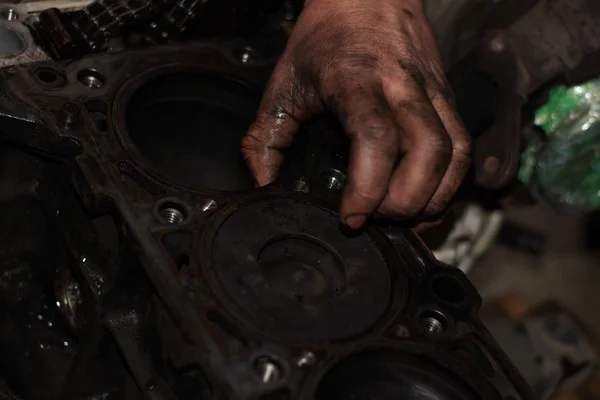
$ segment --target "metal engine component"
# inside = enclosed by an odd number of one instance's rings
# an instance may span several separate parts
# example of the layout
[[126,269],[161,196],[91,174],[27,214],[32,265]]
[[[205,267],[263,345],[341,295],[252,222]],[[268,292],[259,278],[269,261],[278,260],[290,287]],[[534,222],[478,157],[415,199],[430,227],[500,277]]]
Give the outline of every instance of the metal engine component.
[[28,27],[28,23],[37,18],[40,12],[44,10],[48,7],[54,7],[59,10],[70,11],[81,9],[90,3],[91,0],[83,1],[40,1],[25,3],[18,3],[6,2],[0,3],[0,68],[45,60],[50,58],[45,52],[35,41]]
[[[237,44],[172,46],[91,56],[80,60],[29,64],[0,71],[0,218],[5,246],[0,264],[0,375],[4,382],[0,389],[25,399],[287,399],[346,400],[360,398],[395,399],[533,399],[532,394],[475,315],[482,300],[460,270],[439,264],[412,231],[391,225],[373,226],[363,233],[342,233],[335,210],[345,180],[347,140],[328,120],[314,120],[303,127],[275,184],[257,190],[243,166],[237,146],[253,117],[273,64],[256,59],[248,64],[239,58]],[[50,82],[40,77],[41,72],[57,77]]]
[[490,29],[473,51],[454,67],[450,79],[456,91],[458,110],[471,133],[475,135],[473,163],[476,183],[483,188],[494,190],[504,188],[515,179],[520,159],[523,119],[528,118],[523,109],[530,97],[535,99],[548,83],[561,79],[574,83],[596,76],[600,73],[598,58],[600,54],[600,32],[595,22],[600,14],[597,0],[506,0],[499,4],[498,14],[503,15],[502,8],[506,8],[506,14],[513,14],[513,22],[505,26],[497,25],[498,29]]
[[127,47],[123,40],[130,36],[136,37],[131,40],[139,45],[151,43],[155,44],[176,40],[194,39],[242,32],[247,33],[252,32],[264,20],[266,15],[280,8],[284,9],[289,0],[282,5],[275,0],[260,0],[252,2],[241,0],[151,0],[147,1],[133,0],[96,0],[78,12],[65,13],[56,8],[48,8],[40,13],[38,21],[32,24],[37,36],[47,51],[53,58],[62,60],[115,49]]

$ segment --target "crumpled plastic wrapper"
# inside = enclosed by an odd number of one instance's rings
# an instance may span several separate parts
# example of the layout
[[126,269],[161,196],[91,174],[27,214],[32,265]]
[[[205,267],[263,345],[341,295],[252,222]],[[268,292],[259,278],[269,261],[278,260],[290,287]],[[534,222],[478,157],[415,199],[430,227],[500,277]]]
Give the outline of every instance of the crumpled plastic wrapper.
[[548,103],[536,111],[534,123],[543,130],[546,136],[544,140],[533,140],[523,152],[519,179],[530,186],[542,201],[556,208],[581,211],[586,211],[600,209],[600,78],[584,84],[570,87],[558,86],[551,90]]

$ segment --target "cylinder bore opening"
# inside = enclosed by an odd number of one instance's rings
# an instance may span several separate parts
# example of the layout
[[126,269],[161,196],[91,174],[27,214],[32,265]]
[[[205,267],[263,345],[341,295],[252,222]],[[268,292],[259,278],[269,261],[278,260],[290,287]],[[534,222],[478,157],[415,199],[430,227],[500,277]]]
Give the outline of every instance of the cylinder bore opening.
[[393,350],[375,350],[350,357],[336,365],[326,374],[317,388],[314,400],[397,400],[401,399],[410,400],[470,400],[476,398],[468,386],[449,373],[439,369],[436,365],[416,356],[409,355]]
[[230,300],[236,303],[245,319],[267,335],[278,340],[302,343],[306,341],[336,340],[362,334],[377,323],[393,301],[397,300],[400,308],[404,300],[403,285],[393,286],[389,267],[377,243],[367,232],[349,238],[338,227],[338,216],[326,210],[298,199],[274,197],[245,205],[229,216],[220,227],[212,245],[212,262],[219,285]]
[[223,191],[239,191],[253,189],[254,181],[241,156],[240,143],[253,119],[260,100],[260,96],[244,85],[224,78],[197,72],[178,72],[160,76],[146,83],[135,92],[127,105],[126,124],[129,136],[143,157],[147,160],[164,176],[176,182],[193,188]]

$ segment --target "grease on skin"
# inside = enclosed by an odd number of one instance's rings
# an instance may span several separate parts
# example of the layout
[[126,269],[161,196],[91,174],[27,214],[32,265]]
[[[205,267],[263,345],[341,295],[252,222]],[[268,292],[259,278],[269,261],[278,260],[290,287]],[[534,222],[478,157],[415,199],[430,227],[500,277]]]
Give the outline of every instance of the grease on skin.
[[[244,141],[244,155],[255,175],[260,175],[263,184],[274,177],[283,160],[283,150],[290,145],[299,122],[327,107],[335,111],[354,144],[360,143],[361,149],[351,161],[348,187],[360,188],[360,193],[346,190],[343,196],[341,222],[354,229],[359,228],[376,210],[397,216],[399,211],[383,207],[389,193],[395,193],[395,201],[386,205],[403,204],[417,209],[409,209],[407,215],[423,214],[449,202],[466,170],[454,160],[452,138],[461,136],[462,125],[452,110],[452,94],[446,82],[435,42],[419,0],[367,0],[344,2],[329,0],[311,0],[305,2],[305,7],[265,93],[265,97],[256,123],[248,134],[254,137]],[[383,80],[392,82],[397,94],[392,103],[382,84]],[[401,175],[411,178],[390,181],[388,168],[403,168]],[[400,149],[410,155],[402,165],[398,164]],[[432,185],[436,182],[440,193],[430,197]],[[441,175],[449,184],[441,185],[438,180]],[[400,115],[407,116],[407,123],[398,120]],[[353,181],[353,176],[360,176],[360,182]],[[429,199],[424,205],[424,190]],[[428,153],[433,144],[437,148]],[[416,176],[410,171],[420,171]],[[438,114],[444,111],[444,119]]]
[[402,10],[405,15],[410,19],[413,20],[411,19],[415,18],[415,16],[411,11],[407,9],[404,9]]

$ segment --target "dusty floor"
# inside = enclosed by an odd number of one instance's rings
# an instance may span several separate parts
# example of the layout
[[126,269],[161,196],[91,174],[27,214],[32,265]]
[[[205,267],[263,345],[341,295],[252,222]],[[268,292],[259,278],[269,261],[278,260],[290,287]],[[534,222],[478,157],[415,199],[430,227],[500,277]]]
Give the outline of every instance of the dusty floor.
[[507,293],[516,293],[534,305],[550,300],[555,300],[579,317],[596,336],[600,338],[600,254],[594,254],[585,251],[582,244],[584,231],[583,226],[583,218],[570,215],[562,215],[539,208],[528,207],[509,210],[506,216],[507,220],[516,221],[523,225],[537,229],[547,235],[547,241],[544,253],[540,257],[517,251],[497,243],[477,264],[470,274],[471,279],[480,291],[485,301]]
[[[506,219],[537,230],[545,234],[547,240],[544,252],[537,257],[496,243],[471,271],[470,277],[488,304],[501,296],[520,297],[531,307],[550,301],[557,303],[571,315],[575,315],[588,334],[592,344],[598,345],[600,336],[600,253],[595,254],[584,249],[584,218],[571,215],[560,215],[544,209],[529,207],[509,210],[506,214]],[[575,383],[571,388],[563,387],[564,391],[555,395],[552,400],[600,400],[600,368],[596,368],[595,372],[591,370],[586,382]],[[539,384],[544,388],[552,375],[535,367],[524,370],[527,375],[537,377],[529,379],[531,385]],[[508,351],[518,358],[519,346],[517,345]],[[540,380],[541,375],[547,377]]]

